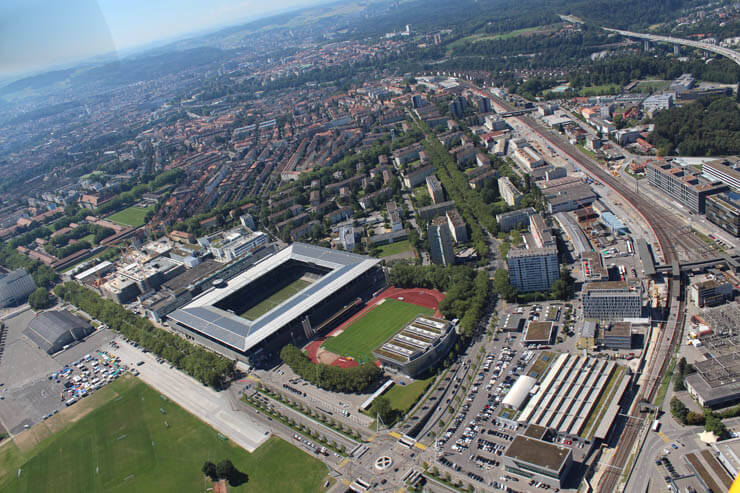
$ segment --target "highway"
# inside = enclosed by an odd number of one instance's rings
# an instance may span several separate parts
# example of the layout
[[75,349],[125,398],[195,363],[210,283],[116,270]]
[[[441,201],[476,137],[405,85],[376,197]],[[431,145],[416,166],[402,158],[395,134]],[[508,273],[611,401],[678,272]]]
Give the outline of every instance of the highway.
[[617,33],[623,36],[628,37],[644,39],[655,42],[662,42],[690,47],[709,51],[726,57],[730,59],[734,62],[740,65],[740,52],[729,48],[707,43],[666,36],[640,33],[603,27],[603,29],[608,31]]
[[[593,161],[566,140],[545,128],[528,116],[523,116],[518,119],[552,146],[578,164],[583,170],[622,197],[626,203],[630,204],[650,227],[660,248],[664,263],[670,264],[679,258],[676,250],[681,249],[688,258],[700,256],[705,247],[702,241],[682,225],[679,219],[663,210],[659,205],[633,190],[627,184]],[[630,472],[624,469],[644,427],[646,413],[641,412],[639,403],[644,400],[651,401],[655,394],[670,360],[671,350],[676,341],[676,336],[683,322],[683,304],[676,298],[680,293],[681,285],[679,281],[673,284],[673,293],[669,287],[668,296],[671,301],[667,321],[662,327],[663,332],[658,340],[658,344],[646,366],[644,381],[630,408],[628,422],[620,436],[609,464],[600,479],[597,491],[616,491],[621,478]],[[514,107],[502,99],[492,96],[492,100],[505,112],[514,111]]]

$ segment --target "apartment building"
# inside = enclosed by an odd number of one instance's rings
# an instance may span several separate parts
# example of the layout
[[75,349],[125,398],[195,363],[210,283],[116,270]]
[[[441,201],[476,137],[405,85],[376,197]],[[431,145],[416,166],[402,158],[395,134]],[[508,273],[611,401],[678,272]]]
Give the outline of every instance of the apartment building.
[[555,280],[559,279],[559,267],[557,251],[556,247],[546,247],[542,248],[514,248],[510,250],[507,259],[510,282],[519,292],[546,291],[550,290]]

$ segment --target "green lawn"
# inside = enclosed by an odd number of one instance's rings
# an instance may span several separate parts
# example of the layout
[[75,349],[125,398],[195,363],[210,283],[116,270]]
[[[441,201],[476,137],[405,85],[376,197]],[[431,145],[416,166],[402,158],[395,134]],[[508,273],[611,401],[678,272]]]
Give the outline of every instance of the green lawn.
[[621,90],[621,86],[614,84],[604,84],[606,85],[590,86],[581,88],[578,92],[578,96],[586,97],[602,95],[609,94],[618,94]]
[[106,219],[119,224],[132,227],[134,228],[142,226],[145,222],[145,217],[149,211],[153,210],[153,207],[145,208],[136,206],[132,206],[107,217]]
[[645,81],[641,81],[633,88],[631,92],[642,93],[650,93],[659,92],[667,89],[672,81],[664,80],[647,80]]
[[384,245],[379,247],[380,251],[379,257],[385,257],[402,253],[413,249],[408,239],[393,243]]
[[24,455],[12,442],[0,449],[0,464],[4,473],[0,491],[72,493],[81,492],[157,492],[205,491],[211,486],[200,471],[204,460],[217,462],[228,457],[239,471],[247,475],[248,481],[229,490],[234,492],[259,491],[320,491],[328,470],[324,464],[281,439],[273,438],[251,454],[219,437],[217,432],[137,379],[128,378],[113,383],[120,396],[106,402],[82,418],[48,438]]
[[498,34],[486,34],[482,33],[478,34],[474,34],[457,40],[448,45],[448,49],[451,50],[463,45],[467,42],[471,42],[475,43],[483,41],[490,41],[503,40],[511,38],[536,31],[542,28],[544,26],[535,26]]
[[434,376],[423,380],[418,380],[404,386],[396,384],[390,390],[383,395],[388,398],[392,408],[402,411],[405,415],[421,397],[429,386],[434,381]]
[[345,356],[350,356],[360,361],[373,361],[372,351],[420,314],[432,315],[434,310],[389,298],[379,305],[375,307],[344,330],[339,336],[328,338],[322,346],[333,353]]
[[241,317],[251,320],[254,320],[258,318],[293,296],[312,283],[301,279],[298,279],[261,302],[240,314]]

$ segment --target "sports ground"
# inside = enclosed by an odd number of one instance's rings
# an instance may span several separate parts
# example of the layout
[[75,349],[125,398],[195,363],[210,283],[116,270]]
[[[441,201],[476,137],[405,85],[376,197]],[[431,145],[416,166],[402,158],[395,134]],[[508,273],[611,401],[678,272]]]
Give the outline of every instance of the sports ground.
[[325,349],[333,353],[344,356],[349,356],[360,362],[374,361],[372,351],[410,322],[417,316],[422,314],[433,315],[434,309],[390,298],[385,298],[364,315],[342,330],[338,335],[327,338],[323,345]]
[[119,224],[135,228],[142,226],[145,222],[146,215],[153,208],[144,208],[136,206],[131,206],[110,216],[106,217],[106,219]]
[[[229,458],[239,471],[247,475],[247,481],[235,487],[229,487],[230,491],[320,491],[328,470],[324,464],[281,439],[272,438],[251,454],[231,443],[205,424],[137,379],[126,376],[93,395],[101,405],[84,408],[86,399],[17,437],[0,448],[0,491],[69,493],[82,491],[99,492],[158,492],[205,491],[212,486],[200,471],[205,460],[216,462]],[[58,427],[57,431],[29,447],[23,435],[33,433],[36,427]],[[85,410],[71,418],[67,415],[77,406]]]
[[302,279],[298,279],[269,297],[240,314],[240,316],[249,320],[254,320],[265,314],[285,301],[292,297],[312,283]]

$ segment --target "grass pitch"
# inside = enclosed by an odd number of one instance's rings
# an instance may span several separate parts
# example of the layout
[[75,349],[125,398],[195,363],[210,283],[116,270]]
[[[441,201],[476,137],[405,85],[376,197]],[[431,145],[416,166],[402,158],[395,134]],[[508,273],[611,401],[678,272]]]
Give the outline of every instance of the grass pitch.
[[265,314],[276,307],[280,304],[292,297],[312,283],[306,280],[298,279],[269,297],[239,315],[240,316],[249,320],[254,320]]
[[125,378],[111,383],[107,401],[30,449],[23,451],[11,441],[0,449],[0,491],[69,493],[78,492],[168,492],[205,491],[212,486],[200,471],[205,460],[216,462],[229,458],[237,469],[248,476],[247,482],[228,489],[233,492],[261,491],[322,491],[322,484],[327,472],[325,465],[281,439],[272,438],[251,454],[220,437],[217,432],[143,383],[133,378]]
[[435,312],[431,309],[393,299],[387,298],[383,303],[375,307],[348,327],[339,335],[335,337],[328,337],[323,346],[327,350],[339,355],[352,357],[359,361],[370,361],[375,360],[371,352],[411,321],[418,315],[431,315]]
[[119,224],[135,228],[142,226],[145,222],[146,215],[154,207],[144,208],[136,206],[132,206],[105,218],[106,219]]

